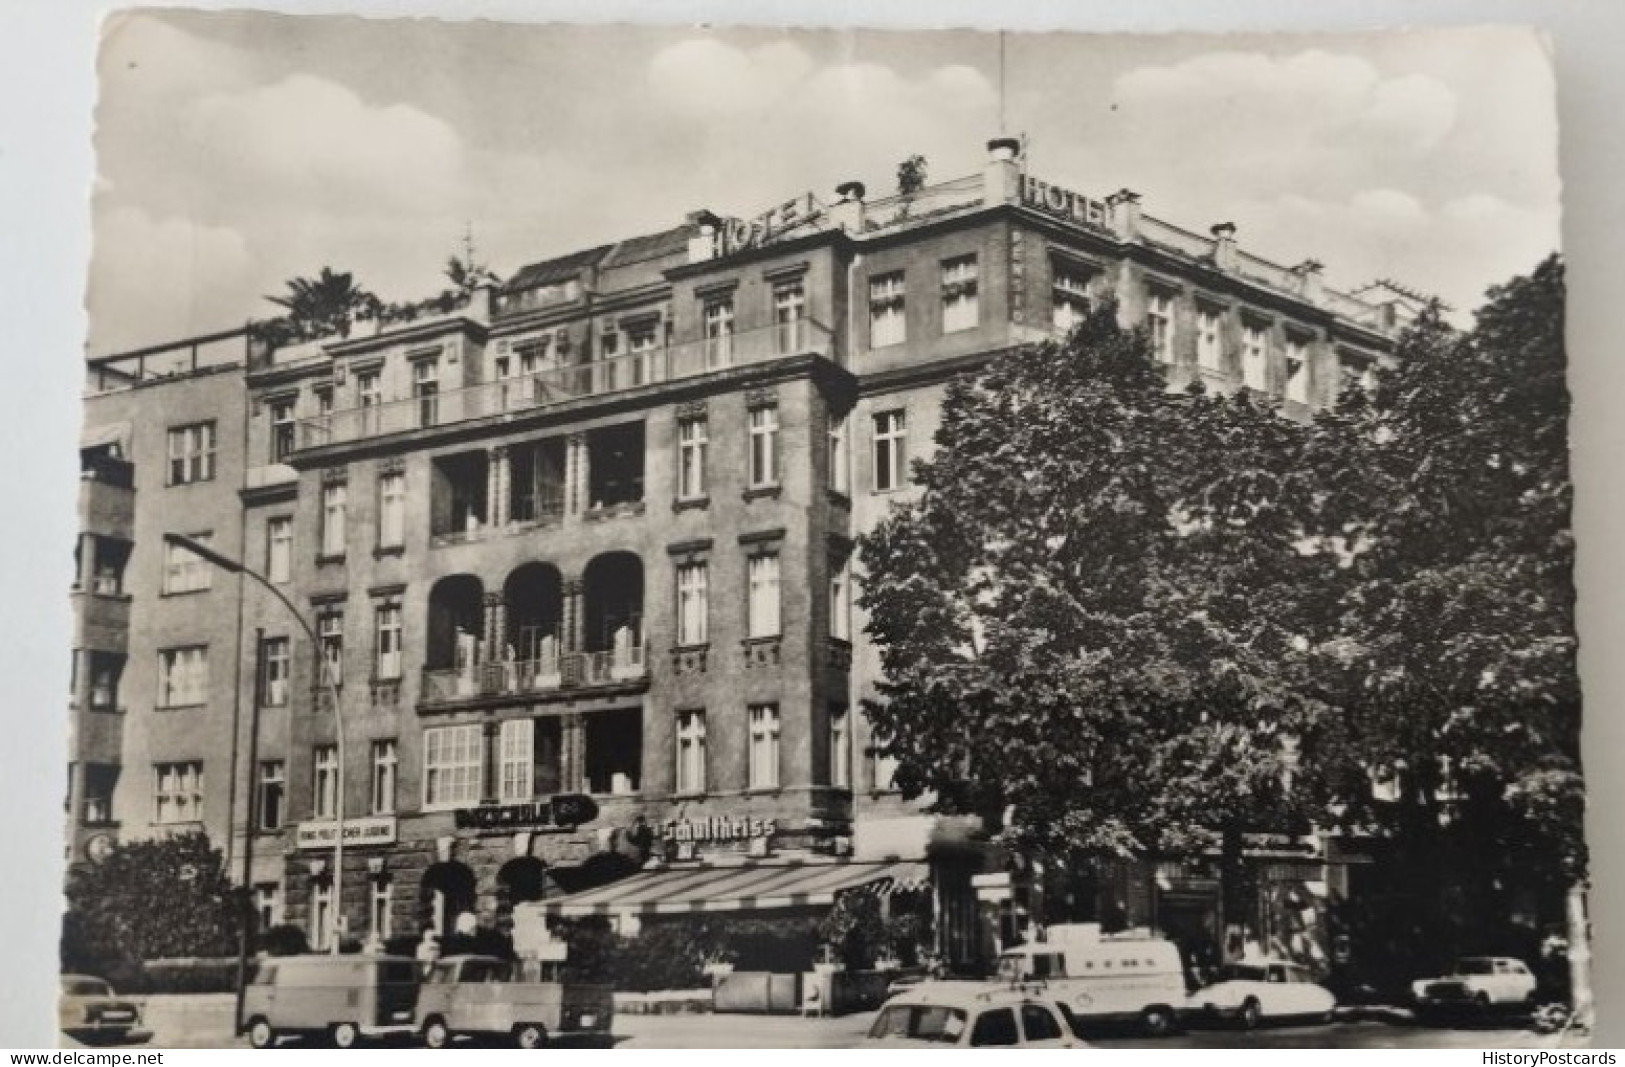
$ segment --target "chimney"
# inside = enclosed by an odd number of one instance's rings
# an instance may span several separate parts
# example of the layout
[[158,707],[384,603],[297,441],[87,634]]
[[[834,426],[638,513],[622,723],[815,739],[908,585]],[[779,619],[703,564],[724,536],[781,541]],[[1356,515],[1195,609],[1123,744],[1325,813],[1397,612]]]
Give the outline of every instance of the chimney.
[[856,234],[862,233],[865,222],[864,198],[867,190],[862,181],[850,180],[839,184],[836,188],[838,200],[828,211],[833,223],[846,232]]
[[719,253],[719,239],[720,225],[717,216],[707,210],[692,211],[687,217],[687,223],[693,229],[688,244],[688,263],[704,262],[716,258]]
[[1139,236],[1141,216],[1140,195],[1125,187],[1106,199],[1111,209],[1110,220],[1112,229],[1121,240],[1128,241],[1137,240]]
[[984,182],[984,204],[1012,203],[1018,198],[1019,192],[1021,143],[1017,138],[1001,137],[986,142],[989,155]]
[[1307,259],[1291,269],[1297,277],[1299,294],[1304,300],[1312,305],[1318,306],[1322,304],[1324,297],[1323,272],[1323,264],[1313,259]]
[[488,324],[493,318],[496,306],[498,286],[494,281],[486,280],[474,288],[469,303],[469,313],[475,321]]
[[1224,222],[1214,225],[1211,229],[1215,242],[1213,253],[1213,261],[1216,268],[1222,271],[1233,272],[1237,269],[1237,246],[1235,238],[1236,226],[1231,222]]

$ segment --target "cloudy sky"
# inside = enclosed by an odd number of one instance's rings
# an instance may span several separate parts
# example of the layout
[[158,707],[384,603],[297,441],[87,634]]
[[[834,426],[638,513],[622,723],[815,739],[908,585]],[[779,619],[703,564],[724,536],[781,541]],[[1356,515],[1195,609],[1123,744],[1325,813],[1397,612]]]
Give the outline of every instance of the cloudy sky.
[[[643,29],[169,12],[118,15],[107,22],[102,50],[90,348],[93,355],[231,326],[275,311],[262,297],[325,265],[351,272],[386,300],[417,299],[441,288],[440,269],[471,227],[480,258],[504,275],[533,260],[675,224],[696,207],[747,215],[808,189],[826,196],[841,179],[861,178],[877,196],[891,190],[897,161],[920,152],[938,181],[975,172],[1000,124],[998,37],[984,34]],[[1539,38],[1512,30],[1434,30],[1361,36],[1109,37],[1015,34],[1006,37],[1006,128],[1028,136],[1031,170],[1047,180],[1099,197],[1126,185],[1142,193],[1147,212],[1195,230],[1232,219],[1245,248],[1289,265],[1311,255],[1326,262],[1330,283],[1346,289],[1387,275],[1471,309],[1487,286],[1525,270],[1558,245],[1559,208],[1553,78]]]

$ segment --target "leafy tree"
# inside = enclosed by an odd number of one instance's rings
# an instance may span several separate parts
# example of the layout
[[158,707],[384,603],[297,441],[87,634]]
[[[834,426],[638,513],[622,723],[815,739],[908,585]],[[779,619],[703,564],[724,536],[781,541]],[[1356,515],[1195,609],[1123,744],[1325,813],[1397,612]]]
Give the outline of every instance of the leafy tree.
[[286,282],[287,294],[283,296],[266,296],[267,300],[286,310],[285,323],[292,340],[306,340],[331,335],[348,336],[352,321],[360,315],[375,314],[382,306],[377,297],[355,283],[351,273],[338,273],[324,266],[316,278],[296,277]]
[[1085,857],[1199,853],[1222,845],[1236,886],[1245,831],[1301,831],[1330,796],[1312,755],[1340,743],[1325,703],[1305,696],[1293,650],[1337,560],[1299,549],[1320,492],[1299,461],[1314,435],[1251,397],[1169,392],[1143,332],[1124,331],[1110,305],[1096,309],[1070,337],[1005,356],[947,389],[935,456],[914,468],[922,496],[892,513],[861,544],[866,608],[883,663],[882,699],[864,705],[906,794],[932,793],[937,808],[1003,820],[1003,840],[1022,847]]
[[212,848],[206,835],[200,832],[162,839],[127,842],[116,847],[100,863],[75,866],[66,885],[69,910],[64,924],[63,969],[95,973],[128,972],[146,960],[165,957],[232,955],[237,949],[242,905],[224,870],[220,851]]
[[497,283],[500,279],[484,265],[476,262],[471,249],[462,256],[456,255],[449,256],[443,273],[457,294],[469,294],[482,285]]
[[1554,255],[1529,274],[1491,290],[1470,331],[1454,332],[1434,308],[1401,340],[1397,367],[1349,417],[1342,465],[1363,483],[1343,518],[1358,534],[1338,612],[1314,645],[1312,674],[1346,712],[1352,761],[1394,784],[1393,799],[1379,804],[1352,788],[1343,822],[1375,829],[1391,840],[1422,904],[1414,919],[1437,929],[1461,928],[1465,951],[1490,947],[1470,942],[1508,912],[1511,891],[1532,888],[1547,895],[1585,877],[1579,742],[1580,704],[1575,655],[1563,315],[1563,265]]
[[[947,390],[934,457],[915,466],[920,498],[895,510],[861,544],[870,632],[880,651],[885,680],[866,710],[907,794],[930,794],[938,810],[979,813],[1014,846],[1087,856],[1222,853],[1226,894],[1239,906],[1248,894],[1240,852],[1245,832],[1335,827],[1391,843],[1391,872],[1418,932],[1478,931],[1477,951],[1519,890],[1545,898],[1584,874],[1562,335],[1562,265],[1556,259],[1492,292],[1472,331],[1453,331],[1435,308],[1409,330],[1373,395],[1350,389],[1309,425],[1288,420],[1252,394],[1169,393],[1141,334],[1119,330],[1112,307],[1099,308],[1069,339],[1005,356]],[[1378,800],[1372,780],[1397,783],[1397,800]]]
[[911,196],[923,190],[927,183],[928,164],[924,155],[914,154],[901,162],[897,169],[897,189],[899,196]]

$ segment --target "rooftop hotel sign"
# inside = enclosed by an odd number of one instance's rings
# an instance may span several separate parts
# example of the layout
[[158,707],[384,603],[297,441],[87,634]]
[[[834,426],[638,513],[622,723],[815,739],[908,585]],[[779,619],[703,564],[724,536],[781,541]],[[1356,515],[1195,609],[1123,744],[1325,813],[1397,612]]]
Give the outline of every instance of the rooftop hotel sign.
[[751,219],[721,219],[718,224],[718,247],[720,255],[726,256],[749,250],[778,240],[788,232],[815,221],[824,213],[823,205],[809,192],[786,201]]
[[1022,202],[1026,205],[1069,220],[1096,227],[1108,227],[1110,218],[1110,210],[1107,204],[1059,186],[1049,184],[1027,174],[1023,174],[1020,185]]

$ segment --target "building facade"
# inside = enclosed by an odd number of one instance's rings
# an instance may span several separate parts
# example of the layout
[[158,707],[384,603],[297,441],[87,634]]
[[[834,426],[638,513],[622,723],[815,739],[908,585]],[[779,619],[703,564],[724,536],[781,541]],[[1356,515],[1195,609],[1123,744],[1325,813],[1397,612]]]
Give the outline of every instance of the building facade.
[[[262,922],[300,924],[321,947],[339,914],[350,937],[390,940],[470,914],[500,926],[516,904],[537,901],[552,915],[606,913],[625,920],[682,910],[819,906],[849,888],[930,888],[942,952],[960,959],[986,952],[990,917],[1012,920],[1012,891],[995,887],[1006,860],[897,795],[860,711],[880,672],[853,601],[853,543],[911,492],[909,461],[928,455],[946,382],[1017,346],[1063,333],[1098,300],[1115,297],[1125,323],[1146,326],[1171,383],[1260,390],[1300,418],[1370,377],[1413,307],[1398,291],[1352,296],[1328,290],[1314,261],[1285,268],[1241,251],[1228,224],[1204,237],[1145,216],[1131,191],[1096,200],[1027,174],[1012,142],[993,141],[984,173],[873,202],[851,181],[827,201],[806,193],[748,220],[695,211],[680,226],[527,265],[505,282],[354,324],[347,336],[273,347],[239,336],[236,362],[153,371],[144,352],[98,360],[87,407],[72,821],[78,860],[92,835],[142,836],[200,826],[239,863],[247,846]],[[1150,926],[1201,891],[1199,874],[1148,865],[1123,874],[1120,924]],[[164,532],[196,537],[261,573],[305,617],[310,634],[274,594],[165,547]],[[1293,869],[1334,881],[1323,849]],[[348,848],[339,873],[331,849],[341,811]]]

